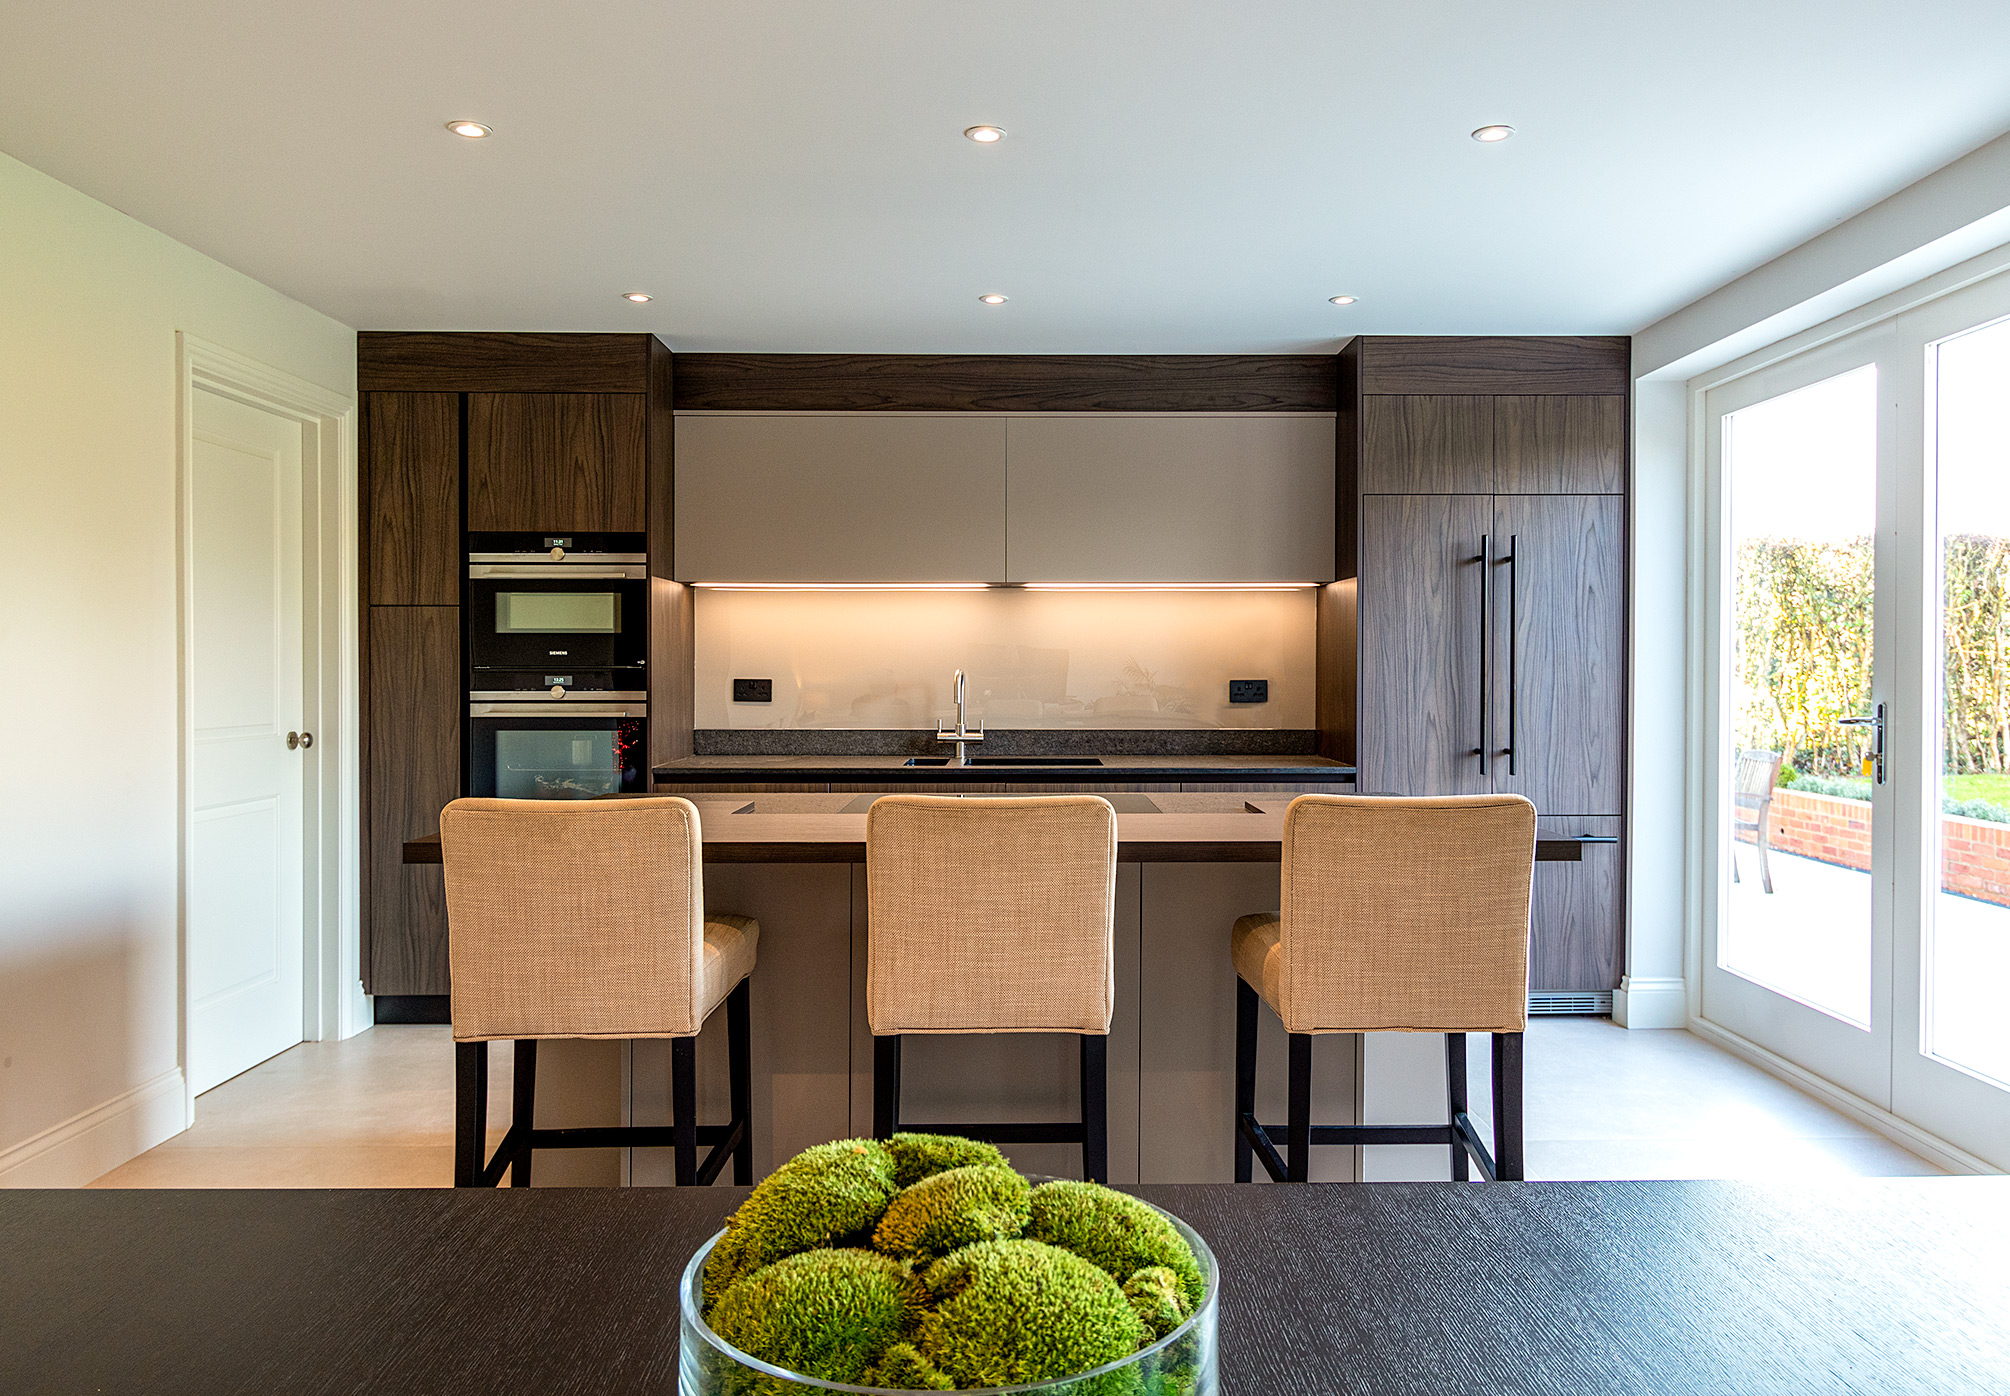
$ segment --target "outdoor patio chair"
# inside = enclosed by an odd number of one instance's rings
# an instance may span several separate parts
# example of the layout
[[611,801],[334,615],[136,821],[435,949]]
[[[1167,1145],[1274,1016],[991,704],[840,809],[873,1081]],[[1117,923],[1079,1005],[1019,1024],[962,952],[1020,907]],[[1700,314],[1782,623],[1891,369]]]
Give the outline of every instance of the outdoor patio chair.
[[1736,852],[1737,836],[1748,830],[1754,833],[1764,893],[1772,895],[1773,889],[1768,861],[1770,808],[1784,753],[1764,750],[1739,751],[1734,772],[1734,840],[1732,856],[1734,882],[1739,880]]

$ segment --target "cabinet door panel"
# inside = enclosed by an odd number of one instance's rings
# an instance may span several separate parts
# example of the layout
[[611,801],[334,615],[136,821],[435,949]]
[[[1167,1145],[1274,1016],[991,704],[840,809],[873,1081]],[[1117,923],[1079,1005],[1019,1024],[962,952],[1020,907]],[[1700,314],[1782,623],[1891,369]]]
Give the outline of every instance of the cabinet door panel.
[[1154,417],[1020,417],[1007,421],[1007,552],[1009,580],[1041,582],[1326,582],[1335,576],[1335,432],[1330,415],[1234,416],[1185,415]]
[[383,605],[458,605],[459,554],[460,398],[456,393],[371,392],[363,395],[363,521],[367,603]]
[[1528,796],[1543,815],[1617,815],[1623,812],[1623,721],[1625,688],[1624,501],[1619,495],[1497,496],[1494,509],[1494,727],[1492,743],[1494,789]]
[[1360,718],[1357,739],[1358,791],[1420,795],[1482,793],[1492,789],[1480,747],[1483,645],[1481,540],[1492,518],[1491,498],[1467,495],[1376,495],[1362,499],[1361,571],[1359,588]]
[[1494,444],[1494,398],[1484,396],[1372,395],[1362,398],[1362,454],[1359,489],[1365,494],[1489,494],[1495,491]]
[[459,655],[459,611],[448,607],[373,607],[367,619],[364,753],[366,862],[365,987],[371,994],[432,995],[448,993],[446,913],[441,867],[403,865],[402,843],[438,831],[440,810],[460,794],[462,688]]
[[1616,494],[1624,492],[1624,399],[1616,396],[1530,396],[1495,398],[1495,443],[1496,489],[1501,494]]
[[[1623,961],[1623,844],[1587,844],[1580,862],[1537,863],[1532,886],[1530,992],[1594,992],[1616,989]],[[1623,820],[1616,818],[1538,818],[1539,838],[1574,838],[1581,835],[1616,837],[1622,834]]]
[[637,394],[547,393],[469,394],[468,510],[470,531],[644,532],[645,526],[646,396]]
[[675,428],[675,570],[679,581],[710,582],[1002,582],[1005,578],[1005,422],[1000,418],[857,415],[677,417]]

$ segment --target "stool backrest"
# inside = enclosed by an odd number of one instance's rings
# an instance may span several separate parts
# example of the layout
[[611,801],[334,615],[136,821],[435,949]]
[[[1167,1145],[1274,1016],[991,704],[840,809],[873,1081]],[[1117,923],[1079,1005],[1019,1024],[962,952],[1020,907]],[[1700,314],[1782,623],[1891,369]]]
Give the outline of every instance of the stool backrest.
[[874,801],[867,818],[868,928],[868,1016],[874,1034],[981,1032],[1107,1033],[1114,1001],[1113,935],[1117,826],[1114,808],[1100,796],[1068,796],[993,799],[893,796]]
[[689,800],[669,798],[583,801],[458,799],[441,813],[441,838],[446,885],[453,1035],[458,1042],[497,1038],[686,1036],[702,1027],[700,997],[704,923],[699,813]]
[[1285,820],[1281,898],[1280,1016],[1292,1031],[1524,1031],[1527,1011],[1530,905],[1536,823],[1535,806],[1516,794],[1420,798],[1305,795],[1292,802]]

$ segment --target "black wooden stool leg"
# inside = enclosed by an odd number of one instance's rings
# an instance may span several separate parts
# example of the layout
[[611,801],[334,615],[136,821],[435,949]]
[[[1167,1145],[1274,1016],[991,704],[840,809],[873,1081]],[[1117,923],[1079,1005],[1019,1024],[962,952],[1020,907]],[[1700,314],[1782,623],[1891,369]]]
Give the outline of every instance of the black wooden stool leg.
[[454,1184],[457,1188],[477,1185],[485,1164],[487,1123],[488,1061],[489,1044],[485,1041],[456,1043],[456,1114]]
[[750,977],[741,981],[727,998],[727,1017],[731,1106],[731,1121],[740,1125],[742,1134],[733,1154],[734,1183],[745,1187],[753,1183],[753,1159],[751,1110]]
[[1445,1038],[1448,1099],[1448,1121],[1454,1129],[1450,1163],[1452,1181],[1469,1181],[1469,1156],[1464,1142],[1458,1133],[1459,1118],[1469,1110],[1466,1037],[1465,1033],[1446,1033]]
[[1083,1155],[1083,1177],[1088,1181],[1106,1184],[1108,1180],[1107,1098],[1107,1035],[1083,1033],[1080,1037],[1081,1057],[1080,1062],[1082,1118],[1084,1132]]
[[1289,1072],[1287,1182],[1309,1181],[1309,1165],[1311,1149],[1311,1091],[1313,1035],[1293,1033],[1289,1035]]
[[874,1078],[873,1093],[874,1121],[873,1138],[888,1139],[899,1129],[899,1113],[901,1039],[898,1033],[874,1037]]
[[1234,1118],[1232,1128],[1234,1143],[1234,1182],[1251,1183],[1253,1172],[1253,1148],[1243,1131],[1244,1121],[1252,1116],[1255,1109],[1259,997],[1252,987],[1237,975]]
[[1504,1181],[1523,1180],[1525,1176],[1523,1100],[1523,1033],[1494,1033],[1492,1040],[1492,1065],[1496,1179]]
[[697,1173],[697,1107],[696,1103],[695,1036],[671,1039],[671,1081],[674,1169],[675,1184],[681,1187],[695,1185]]
[[512,1069],[513,1075],[511,1129],[520,1135],[511,1164],[510,1183],[512,1187],[527,1187],[531,1185],[532,1157],[531,1131],[534,1127],[537,1042],[534,1038],[514,1041]]

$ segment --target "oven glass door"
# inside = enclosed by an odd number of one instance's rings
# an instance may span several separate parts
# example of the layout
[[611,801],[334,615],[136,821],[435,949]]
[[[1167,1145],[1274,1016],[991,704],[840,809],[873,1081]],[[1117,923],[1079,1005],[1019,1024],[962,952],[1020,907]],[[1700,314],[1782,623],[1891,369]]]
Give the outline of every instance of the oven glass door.
[[504,577],[470,579],[468,625],[471,665],[478,689],[496,686],[480,681],[484,671],[510,671],[633,668],[646,662],[646,581],[641,579],[545,578]]
[[489,712],[470,717],[470,792],[479,797],[530,799],[581,799],[644,791],[645,718],[633,716],[551,715],[498,715]]

